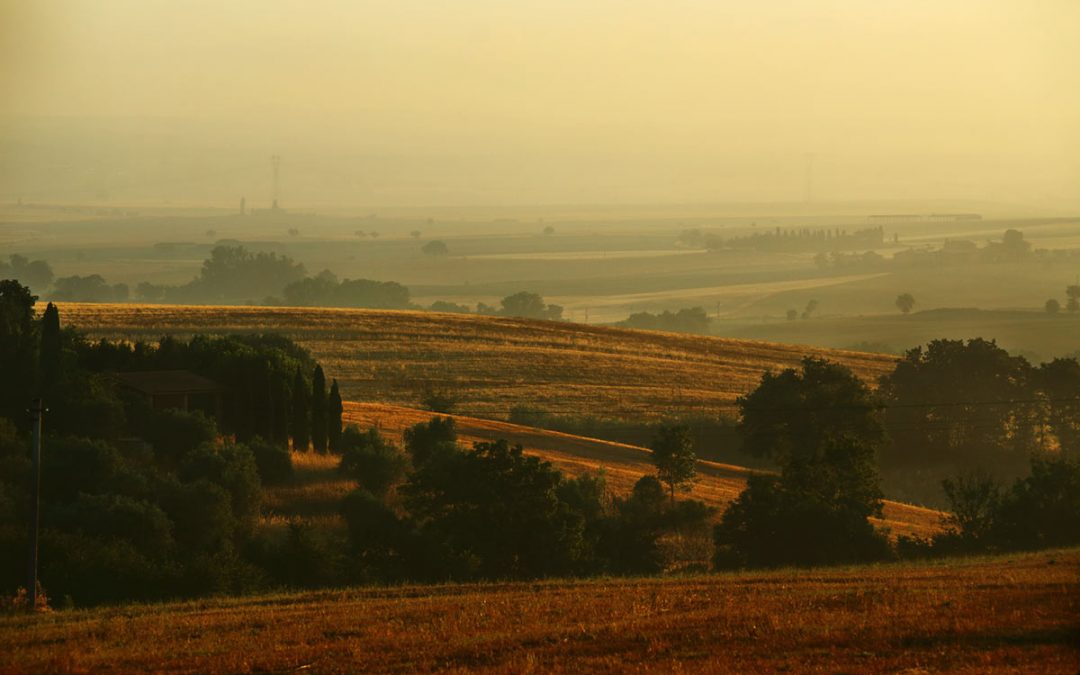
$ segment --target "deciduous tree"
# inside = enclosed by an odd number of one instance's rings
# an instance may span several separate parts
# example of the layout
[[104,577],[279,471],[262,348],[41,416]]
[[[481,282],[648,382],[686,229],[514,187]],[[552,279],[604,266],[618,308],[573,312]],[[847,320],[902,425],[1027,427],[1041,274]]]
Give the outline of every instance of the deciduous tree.
[[652,462],[656,467],[659,480],[667,485],[672,503],[675,503],[675,490],[690,491],[696,474],[696,457],[693,446],[693,440],[688,427],[681,425],[662,425],[650,444]]

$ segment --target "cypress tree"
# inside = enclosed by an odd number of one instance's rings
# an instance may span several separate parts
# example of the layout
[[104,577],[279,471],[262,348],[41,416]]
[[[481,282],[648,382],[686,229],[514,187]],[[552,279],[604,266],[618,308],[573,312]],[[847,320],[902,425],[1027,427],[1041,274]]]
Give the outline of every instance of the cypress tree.
[[254,429],[254,435],[258,436],[265,440],[272,439],[275,425],[273,401],[272,397],[270,365],[267,361],[254,367],[253,389],[252,394]]
[[316,452],[325,453],[327,449],[327,399],[325,378],[321,365],[316,365],[312,376],[311,413],[311,435],[312,443]]
[[310,437],[309,414],[309,402],[307,386],[299,367],[298,367],[295,374],[292,391],[292,407],[291,414],[292,420],[291,431],[293,442],[293,450],[305,452],[309,449]]
[[340,452],[340,445],[342,434],[342,421],[343,405],[339,390],[338,382],[335,377],[332,382],[329,396],[328,411],[328,423],[327,430],[329,450],[334,453]]
[[57,307],[51,301],[47,306],[42,319],[39,358],[39,375],[43,395],[49,395],[54,391],[59,379],[61,360],[60,320]]
[[290,409],[289,393],[284,376],[279,373],[273,373],[271,389],[273,411],[273,421],[272,440],[287,449],[289,440]]

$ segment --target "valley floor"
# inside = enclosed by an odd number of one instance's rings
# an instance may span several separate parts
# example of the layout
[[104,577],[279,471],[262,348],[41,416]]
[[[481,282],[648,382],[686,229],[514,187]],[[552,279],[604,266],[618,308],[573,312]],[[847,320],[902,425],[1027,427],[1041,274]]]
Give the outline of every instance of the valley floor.
[[133,606],[0,618],[0,673],[85,672],[100,670],[194,672],[350,672],[440,670],[495,672],[777,672],[1077,672],[1080,667],[1077,621],[1080,611],[1080,548],[1036,553],[898,565],[723,574],[655,579],[619,579],[350,589],[148,606]]

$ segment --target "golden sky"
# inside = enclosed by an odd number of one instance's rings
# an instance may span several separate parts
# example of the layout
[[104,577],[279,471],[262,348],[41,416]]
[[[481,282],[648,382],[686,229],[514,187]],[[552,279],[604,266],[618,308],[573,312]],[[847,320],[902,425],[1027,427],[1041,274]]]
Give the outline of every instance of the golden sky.
[[[185,153],[204,142],[207,153],[259,163],[275,151],[293,162],[293,194],[298,201],[497,202],[501,203],[795,200],[804,198],[806,156],[813,153],[815,199],[993,199],[1030,204],[1080,205],[1080,0],[370,0],[217,0],[0,0],[0,109],[5,137],[50,144],[56,124],[100,134],[97,125],[146,131],[181,125]],[[134,154],[151,152],[134,134],[121,137]],[[19,168],[9,159],[0,178]],[[340,185],[326,188],[328,174]]]

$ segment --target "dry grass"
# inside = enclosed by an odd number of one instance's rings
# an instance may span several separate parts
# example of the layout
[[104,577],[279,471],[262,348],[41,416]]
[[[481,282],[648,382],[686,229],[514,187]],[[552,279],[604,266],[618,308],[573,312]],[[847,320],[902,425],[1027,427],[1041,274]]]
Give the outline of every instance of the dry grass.
[[[628,494],[634,484],[641,476],[656,472],[649,458],[649,451],[640,447],[501,422],[453,414],[461,442],[489,441],[503,438],[522,445],[527,453],[541,457],[571,476],[603,470],[610,488],[617,494]],[[722,509],[741,493],[751,472],[746,468],[709,461],[698,461],[698,479],[690,496]],[[432,412],[379,404],[361,404],[348,402],[344,418],[347,423],[354,423],[363,428],[374,427],[399,444],[403,431],[410,426],[430,420]],[[943,513],[912,505],[888,501],[885,505],[884,519],[876,524],[888,528],[894,536],[904,534],[928,537],[941,531]]]
[[294,475],[288,482],[278,485],[265,486],[263,493],[263,507],[264,517],[271,519],[298,517],[308,518],[335,515],[342,498],[356,487],[356,482],[342,477],[337,470],[340,457],[310,453],[292,453]]
[[823,570],[788,570],[661,579],[504,583],[342,590],[149,606],[134,606],[0,618],[0,671],[14,673],[115,671],[225,672],[407,672],[441,670],[461,672],[852,672],[1071,673],[1080,668],[1076,617],[1080,615],[1080,549],[990,558]]
[[889,356],[760,342],[609,328],[570,323],[418,312],[306,308],[232,307],[62,303],[61,318],[94,336],[154,340],[165,334],[252,332],[272,331],[288,335],[310,349],[331,376],[340,380],[345,399],[415,406],[429,386],[446,390],[459,398],[461,411],[474,416],[504,418],[515,404],[565,414],[631,418],[655,418],[677,412],[732,412],[733,399],[755,387],[764,371],[794,366],[809,353],[841,361],[871,382],[892,368],[894,360]]

